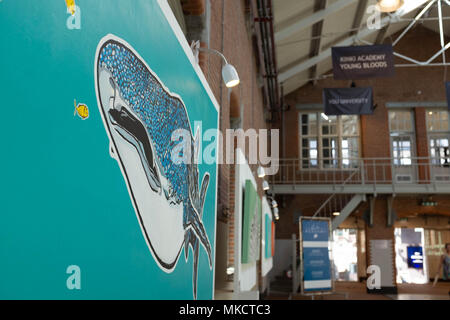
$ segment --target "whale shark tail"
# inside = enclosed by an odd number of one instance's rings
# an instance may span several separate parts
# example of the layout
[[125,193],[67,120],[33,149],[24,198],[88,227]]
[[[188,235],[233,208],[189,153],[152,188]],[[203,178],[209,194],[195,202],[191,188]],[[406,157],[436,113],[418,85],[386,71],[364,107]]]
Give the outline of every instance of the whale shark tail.
[[212,269],[212,253],[211,246],[202,221],[203,211],[206,193],[210,177],[208,173],[203,178],[200,190],[200,196],[192,202],[197,209],[193,207],[189,215],[189,221],[187,225],[191,227],[185,232],[185,257],[187,260],[189,245],[191,246],[193,253],[193,283],[194,299],[197,299],[197,293],[198,263],[200,242],[206,250],[208,256],[210,269]]

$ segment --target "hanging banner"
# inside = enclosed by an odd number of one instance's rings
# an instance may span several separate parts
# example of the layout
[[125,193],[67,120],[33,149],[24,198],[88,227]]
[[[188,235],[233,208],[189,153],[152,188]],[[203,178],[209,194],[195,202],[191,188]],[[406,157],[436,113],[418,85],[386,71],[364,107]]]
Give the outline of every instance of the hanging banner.
[[325,112],[326,115],[356,115],[373,114],[373,92],[371,87],[366,88],[327,88],[323,89],[323,100]]
[[367,46],[334,47],[332,47],[332,55],[334,79],[341,80],[346,80],[363,79],[381,77],[390,77],[395,75],[393,50],[391,45],[371,45]]
[[312,293],[332,291],[333,285],[330,259],[329,254],[330,228],[330,219],[326,218],[318,218],[300,217],[300,252],[302,267],[302,283],[301,287],[302,293]]
[[446,82],[445,85],[446,89],[446,93],[447,101],[448,108],[450,111],[450,82]]

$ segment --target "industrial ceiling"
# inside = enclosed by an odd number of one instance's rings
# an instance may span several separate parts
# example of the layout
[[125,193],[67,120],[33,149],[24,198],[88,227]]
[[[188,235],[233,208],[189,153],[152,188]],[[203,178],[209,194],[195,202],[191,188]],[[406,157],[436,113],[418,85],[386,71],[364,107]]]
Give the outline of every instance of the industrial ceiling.
[[[440,33],[440,20],[442,23],[442,35],[450,35],[450,1],[442,0],[404,0],[404,5],[394,13],[380,13],[379,28],[373,28],[371,24],[376,21],[374,17],[376,0],[273,0],[274,22],[274,33],[278,74],[278,81],[282,86],[285,95],[301,87],[310,81],[319,79],[329,74],[332,68],[331,55],[331,47],[382,43],[388,37],[388,43],[395,42],[391,36],[403,30],[411,30],[419,23],[430,29]],[[420,14],[420,19],[409,29],[408,25]],[[439,4],[441,8],[441,20],[438,19],[439,15]]]

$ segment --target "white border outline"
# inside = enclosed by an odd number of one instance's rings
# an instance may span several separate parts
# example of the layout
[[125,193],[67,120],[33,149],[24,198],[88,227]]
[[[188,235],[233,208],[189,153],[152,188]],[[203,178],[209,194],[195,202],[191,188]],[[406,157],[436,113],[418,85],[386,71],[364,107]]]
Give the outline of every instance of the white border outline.
[[[157,0],[160,7],[174,33],[185,52],[187,57],[191,63],[205,89],[217,111],[217,131],[219,130],[220,120],[220,106],[217,101],[204,75],[196,61],[191,49],[175,17],[171,9],[168,4],[167,0]],[[218,152],[216,152],[216,174],[215,178],[216,182],[215,191],[215,202],[214,233],[214,242],[213,273],[212,300],[214,300],[215,286],[215,263],[216,255],[217,221],[217,202],[218,180]]]

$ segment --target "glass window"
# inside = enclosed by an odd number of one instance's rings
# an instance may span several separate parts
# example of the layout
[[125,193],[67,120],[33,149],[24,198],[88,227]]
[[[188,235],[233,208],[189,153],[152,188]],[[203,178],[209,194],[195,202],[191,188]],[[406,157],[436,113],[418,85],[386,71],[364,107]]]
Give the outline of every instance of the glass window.
[[300,132],[302,168],[354,168],[358,166],[359,146],[359,117],[351,115],[339,116],[328,116],[323,113],[313,112],[309,113],[300,113]]
[[412,163],[412,154],[411,150],[412,146],[411,141],[409,137],[395,137],[393,140],[393,156],[394,164],[397,165],[411,165]]
[[393,162],[397,166],[411,166],[412,164],[415,153],[415,149],[414,130],[415,130],[413,113],[411,110],[397,110],[395,111],[389,111],[389,121]]
[[447,110],[428,110],[426,114],[429,147],[431,162],[434,166],[449,167],[450,165],[450,152],[449,145],[450,137],[449,118],[449,114]]
[[449,124],[448,111],[444,110],[440,111],[428,111],[427,114],[427,130],[430,132],[444,132],[449,131]]
[[343,115],[341,119],[342,123],[342,133],[344,136],[347,135],[357,135],[358,133],[358,121],[357,123],[358,117],[356,116],[351,116],[345,115],[344,117]]
[[412,132],[414,131],[413,127],[413,123],[412,112],[410,111],[392,111],[390,112],[389,113],[390,127],[390,131],[393,132]]

